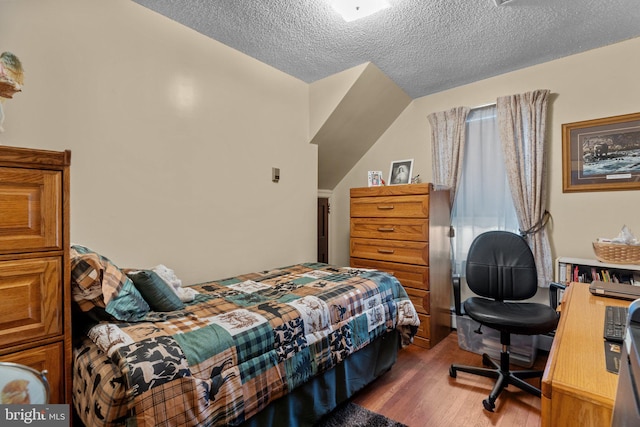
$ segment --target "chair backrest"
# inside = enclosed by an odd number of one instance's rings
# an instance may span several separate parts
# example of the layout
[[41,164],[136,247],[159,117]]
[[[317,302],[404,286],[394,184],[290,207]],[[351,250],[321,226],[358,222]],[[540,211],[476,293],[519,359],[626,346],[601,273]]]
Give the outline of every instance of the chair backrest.
[[478,295],[502,301],[507,300],[523,300],[533,297],[537,291],[537,274],[534,257],[526,241],[520,236],[511,232],[499,231],[489,231],[480,235],[472,242],[468,254],[466,268],[466,280],[471,291]]
[[45,404],[49,403],[49,385],[46,376],[46,371],[40,372],[27,366],[10,362],[0,362],[0,404]]

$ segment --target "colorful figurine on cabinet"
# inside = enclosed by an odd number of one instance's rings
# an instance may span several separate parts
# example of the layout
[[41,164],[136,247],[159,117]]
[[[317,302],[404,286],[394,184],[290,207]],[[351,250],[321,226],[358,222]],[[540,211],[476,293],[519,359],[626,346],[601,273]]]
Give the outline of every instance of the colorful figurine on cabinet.
[[3,52],[0,56],[0,132],[4,131],[3,127],[4,117],[3,105],[7,99],[12,99],[15,94],[22,91],[22,87],[24,83],[24,71],[20,60],[12,52]]

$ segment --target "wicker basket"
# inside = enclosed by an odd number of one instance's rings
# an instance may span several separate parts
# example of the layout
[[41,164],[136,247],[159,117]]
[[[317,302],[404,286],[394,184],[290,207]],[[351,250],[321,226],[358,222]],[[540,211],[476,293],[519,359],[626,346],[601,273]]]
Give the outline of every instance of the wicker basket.
[[608,243],[593,242],[593,248],[597,259],[602,262],[618,264],[640,264],[640,245],[632,245]]

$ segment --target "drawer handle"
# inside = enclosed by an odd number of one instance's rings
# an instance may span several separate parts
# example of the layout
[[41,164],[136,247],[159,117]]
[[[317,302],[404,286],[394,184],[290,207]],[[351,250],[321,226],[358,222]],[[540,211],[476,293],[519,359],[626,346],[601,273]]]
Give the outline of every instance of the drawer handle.
[[394,232],[395,230],[395,228],[393,227],[379,227],[377,230],[380,232]]
[[394,205],[379,205],[376,207],[380,210],[390,210],[394,209]]
[[386,249],[378,249],[378,252],[384,254],[394,254],[394,250]]

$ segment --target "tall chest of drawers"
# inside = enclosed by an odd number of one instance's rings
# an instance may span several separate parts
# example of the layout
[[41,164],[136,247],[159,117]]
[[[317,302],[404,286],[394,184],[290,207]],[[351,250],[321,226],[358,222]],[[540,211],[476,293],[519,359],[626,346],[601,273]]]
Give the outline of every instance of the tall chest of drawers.
[[50,388],[50,403],[71,403],[71,321],[69,255],[69,177],[70,151],[59,152],[0,146],[0,361],[24,364],[39,371],[46,370]]
[[391,273],[403,284],[418,313],[421,325],[413,342],[420,347],[431,348],[451,332],[451,294],[450,225],[449,190],[436,190],[430,183],[391,186],[356,188],[350,189],[350,266],[361,268],[373,268]]

